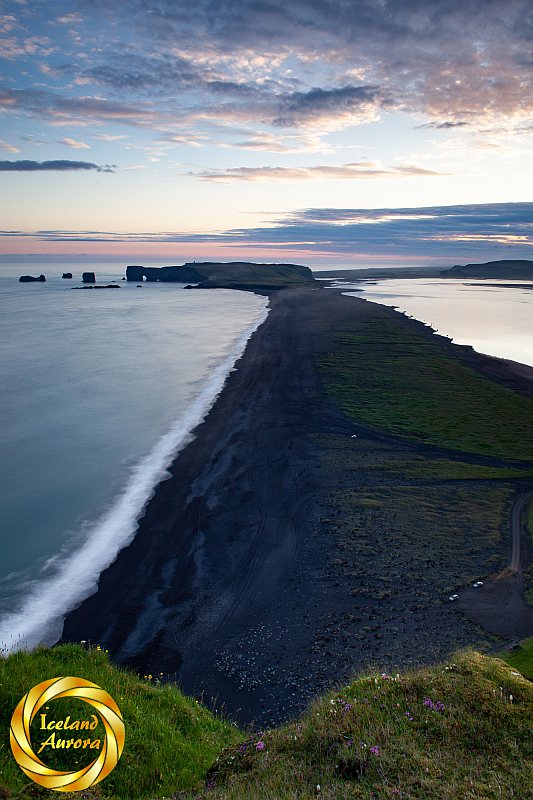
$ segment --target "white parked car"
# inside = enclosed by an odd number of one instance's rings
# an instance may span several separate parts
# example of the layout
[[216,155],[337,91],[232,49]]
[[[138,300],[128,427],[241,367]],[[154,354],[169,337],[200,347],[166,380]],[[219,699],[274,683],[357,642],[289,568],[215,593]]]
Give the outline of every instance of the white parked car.
[[474,589],[475,588],[477,588],[483,585],[483,581],[478,581],[473,584]]
[[452,601],[456,600],[458,598],[458,594],[454,594],[450,596],[449,595],[449,600]]

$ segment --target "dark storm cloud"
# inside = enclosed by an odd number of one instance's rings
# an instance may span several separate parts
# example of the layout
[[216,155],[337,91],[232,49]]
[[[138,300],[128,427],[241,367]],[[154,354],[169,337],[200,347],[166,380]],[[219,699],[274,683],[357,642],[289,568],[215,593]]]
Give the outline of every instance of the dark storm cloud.
[[17,161],[0,161],[0,171],[32,172],[37,171],[82,171],[113,172],[113,169],[109,166],[100,166],[90,162],[63,160],[52,160],[40,162],[28,160],[19,160]]

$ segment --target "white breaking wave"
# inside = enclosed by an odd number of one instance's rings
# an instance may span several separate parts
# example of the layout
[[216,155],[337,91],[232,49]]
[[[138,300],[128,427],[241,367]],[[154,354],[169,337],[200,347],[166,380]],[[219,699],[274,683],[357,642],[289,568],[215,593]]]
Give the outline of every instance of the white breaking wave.
[[185,412],[156,444],[152,451],[134,467],[128,483],[118,501],[89,528],[86,540],[79,548],[60,563],[54,576],[32,586],[20,609],[5,616],[0,622],[0,653],[32,648],[41,643],[49,645],[54,644],[61,636],[65,615],[94,592],[100,575],[115,559],[120,550],[131,542],[137,530],[137,522],[157,485],[165,476],[168,467],[176,455],[191,440],[191,433],[203,420],[215,402],[236,362],[242,355],[251,336],[267,318],[268,312],[266,298],[263,308],[254,322],[240,336],[227,356],[212,372],[207,382]]

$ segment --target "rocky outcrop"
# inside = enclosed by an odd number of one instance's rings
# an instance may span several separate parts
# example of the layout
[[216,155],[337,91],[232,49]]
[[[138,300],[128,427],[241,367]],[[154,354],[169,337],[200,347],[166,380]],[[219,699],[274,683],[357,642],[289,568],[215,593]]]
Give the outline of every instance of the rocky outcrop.
[[200,273],[194,268],[185,265],[183,266],[167,266],[159,268],[145,268],[144,273],[147,281],[172,282],[182,283],[197,282],[205,280],[205,276]]
[[99,284],[101,285],[87,285],[80,287],[72,287],[74,290],[79,289],[79,290],[92,289],[102,289],[119,288],[121,287],[117,284],[109,284],[105,285]]
[[126,277],[127,281],[138,282],[142,281],[144,276],[144,267],[136,265],[131,265],[126,267]]
[[46,280],[45,276],[42,274],[37,277],[26,275],[24,275],[19,278],[19,282],[29,283],[30,282],[45,282]]
[[262,291],[313,282],[314,278],[310,269],[301,265],[287,264],[259,264],[248,262],[193,262],[178,266],[153,267],[131,266],[126,267],[127,280],[139,282],[143,277],[149,282],[173,282],[189,284],[194,283],[206,288],[244,288],[253,291],[257,288]]
[[62,274],[62,278],[65,279],[72,279],[72,277],[73,277],[71,272],[66,272]]
[[127,281],[139,283],[144,279],[148,282],[176,282],[180,283],[195,282],[199,282],[205,280],[206,276],[202,275],[196,270],[188,265],[182,266],[148,267],[136,265],[131,265],[126,267],[126,277]]
[[94,272],[84,272],[82,275],[82,282],[85,284],[92,284],[96,283],[96,279],[95,274]]

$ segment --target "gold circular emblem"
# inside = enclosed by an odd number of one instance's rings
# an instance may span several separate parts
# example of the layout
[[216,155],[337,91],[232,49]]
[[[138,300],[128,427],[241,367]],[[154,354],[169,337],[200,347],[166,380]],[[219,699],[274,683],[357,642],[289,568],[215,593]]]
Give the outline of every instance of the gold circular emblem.
[[[14,757],[20,767],[29,778],[43,787],[57,791],[81,791],[103,780],[115,767],[122,753],[125,740],[125,728],[121,712],[112,697],[104,690],[92,682],[75,677],[60,677],[46,680],[32,688],[19,702],[12,716],[10,731],[10,742]],[[85,767],[77,771],[60,771],[49,768],[33,751],[30,740],[30,726],[36,714],[43,705],[53,700],[67,697],[75,698],[86,702],[98,712],[105,729],[105,739],[97,757]]]

